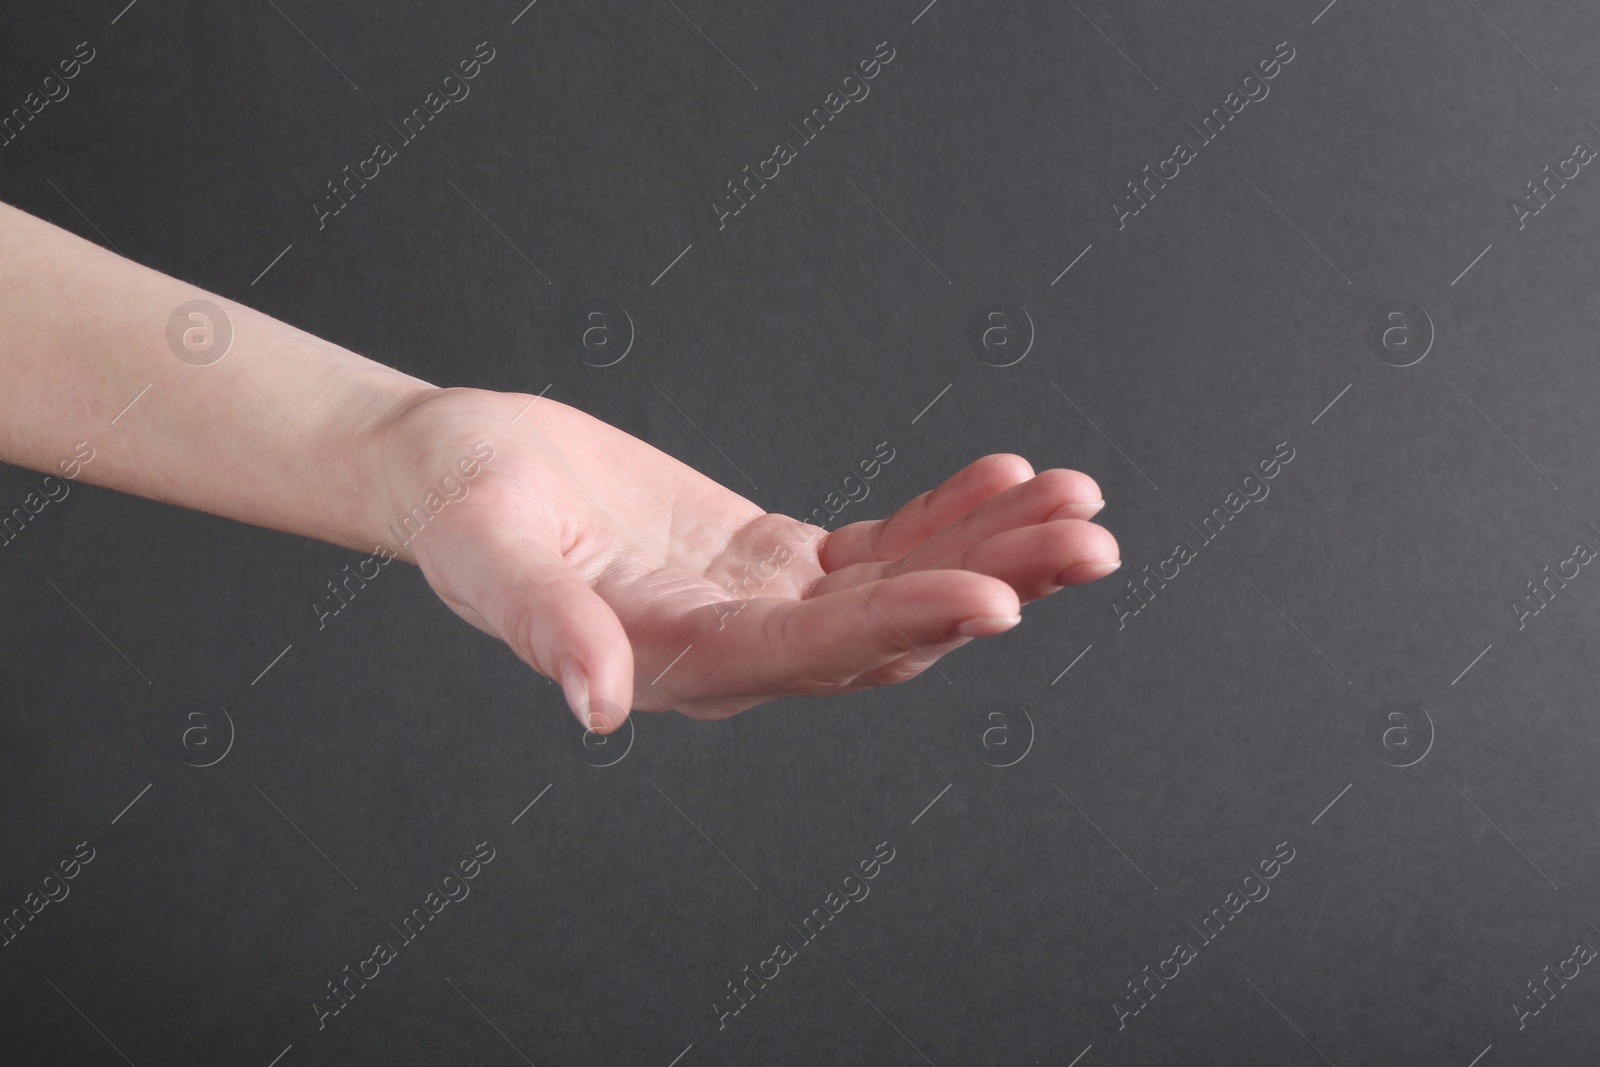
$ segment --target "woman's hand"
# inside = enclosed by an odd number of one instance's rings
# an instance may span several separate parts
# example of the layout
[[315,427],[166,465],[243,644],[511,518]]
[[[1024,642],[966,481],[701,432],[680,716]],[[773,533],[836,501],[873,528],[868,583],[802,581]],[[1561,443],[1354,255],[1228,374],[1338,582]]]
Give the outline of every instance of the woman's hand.
[[[1088,521],[1104,504],[1092,479],[1064,469],[1038,474],[1017,455],[986,455],[882,521],[858,522],[831,532],[763,509],[632,436],[553,400],[470,389],[440,389],[188,283],[145,269],[14,208],[0,205],[0,457],[49,472],[77,441],[99,445],[95,463],[79,472],[89,482],[369,552],[378,541],[419,565],[434,589],[459,615],[503,639],[532,667],[559,681],[581,724],[608,733],[635,707],[716,719],[782,696],[840,693],[909,680],[962,643],[1016,626],[1021,604],[1114,571],[1119,549],[1109,533]],[[232,338],[220,351],[179,351],[171,333],[182,311],[198,303]]]
[[534,669],[558,681],[581,724],[602,734],[618,727],[630,710],[678,710],[695,718],[720,719],[775,697],[842,693],[909,680],[972,638],[1004,632],[1020,621],[1020,605],[1110,573],[1120,564],[1116,541],[1090,520],[1104,505],[1097,483],[1083,474],[1055,468],[1038,474],[1018,455],[986,455],[882,520],[858,522],[833,531],[770,512],[611,425],[550,399],[469,389],[427,390],[416,393],[375,431],[374,452],[395,524],[449,476],[462,483],[457,464],[481,441],[494,452],[468,482],[467,494],[439,509],[397,554],[417,562],[436,592],[464,619],[501,638]]

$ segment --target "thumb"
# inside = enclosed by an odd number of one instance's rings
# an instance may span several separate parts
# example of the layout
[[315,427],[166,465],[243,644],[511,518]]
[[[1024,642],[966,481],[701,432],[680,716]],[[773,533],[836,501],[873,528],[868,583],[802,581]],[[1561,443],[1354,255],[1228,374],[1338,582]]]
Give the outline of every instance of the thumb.
[[474,568],[484,588],[475,591],[474,602],[515,653],[530,666],[559,682],[570,709],[583,727],[604,735],[620,727],[630,712],[633,695],[633,653],[626,631],[614,611],[553,548],[524,540],[503,561],[480,560]]

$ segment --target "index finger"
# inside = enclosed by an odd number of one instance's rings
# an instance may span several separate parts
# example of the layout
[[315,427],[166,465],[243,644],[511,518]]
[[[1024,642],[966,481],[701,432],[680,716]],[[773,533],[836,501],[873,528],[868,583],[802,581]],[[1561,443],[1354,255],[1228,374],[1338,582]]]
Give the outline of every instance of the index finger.
[[989,499],[1033,477],[1032,465],[1020,455],[998,453],[985,455],[945,480],[941,485],[912,499],[887,519],[856,522],[829,533],[818,548],[818,559],[825,573],[858,563],[900,559],[952,523],[961,519]]

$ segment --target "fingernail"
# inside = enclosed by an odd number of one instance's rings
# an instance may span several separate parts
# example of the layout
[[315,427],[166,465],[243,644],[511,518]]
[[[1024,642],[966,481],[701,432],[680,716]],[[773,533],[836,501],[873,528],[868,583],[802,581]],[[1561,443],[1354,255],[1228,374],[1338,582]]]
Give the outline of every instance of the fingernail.
[[1077,519],[1081,520],[1095,517],[1105,506],[1106,502],[1103,498],[1102,499],[1076,500],[1059,506],[1047,517],[1046,521],[1056,521],[1064,519]]
[[567,656],[562,659],[559,671],[562,690],[571,710],[582,726],[596,732],[605,732],[606,724],[603,715],[590,707],[590,681],[587,673],[575,657]]
[[1007,631],[1021,622],[1020,615],[997,617],[981,617],[965,620],[957,626],[956,631],[960,636],[975,637],[992,636]]
[[1086,562],[1075,564],[1064,569],[1055,579],[1055,584],[1062,586],[1086,583],[1105,577],[1121,567],[1123,561],[1119,559]]

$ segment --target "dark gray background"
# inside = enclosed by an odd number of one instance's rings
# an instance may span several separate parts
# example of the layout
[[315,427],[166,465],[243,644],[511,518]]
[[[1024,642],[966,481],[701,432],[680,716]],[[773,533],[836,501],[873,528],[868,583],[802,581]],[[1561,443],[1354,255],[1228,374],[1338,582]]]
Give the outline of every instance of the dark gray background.
[[[639,713],[626,757],[585,746],[556,689],[436,602],[415,570],[392,568],[319,633],[310,602],[358,554],[80,485],[0,552],[3,737],[0,909],[10,911],[85,839],[96,859],[0,953],[6,1062],[137,1063],[726,1063],[1434,1064],[1590,1062],[1600,982],[1587,968],[1519,1031],[1514,1001],[1596,931],[1599,581],[1588,567],[1519,632],[1511,600],[1596,533],[1596,184],[1588,167],[1520,232],[1510,198],[1598,133],[1593,5],[1501,0],[1204,2],[742,4],[722,1],[350,4],[98,2],[17,6],[0,17],[0,108],[9,111],[83,40],[97,56],[0,156],[0,196],[82,235],[431,381],[539,392],[607,418],[776,511],[809,512],[883,439],[898,454],[839,522],[882,515],[984,452],[1010,451],[1098,478],[1125,572],[1029,608],[1020,629],[961,651],[909,686],[836,700],[779,702],[717,724]],[[897,51],[870,88],[721,232],[711,203],[884,40]],[[712,1005],[882,840],[897,850],[871,889],[721,1031]],[[498,856],[415,943],[320,1031],[312,1003],[483,840]],[[319,232],[311,203],[484,40],[496,59],[351,205]],[[1295,460],[1123,631],[1110,604],[1128,575],[1160,560],[1282,440]],[[1296,58],[1148,207],[1118,231],[1112,199],[1287,39]],[[1366,341],[1369,319],[1391,299],[1422,306],[1436,336],[1420,364],[1390,367]],[[989,367],[968,336],[972,316],[998,304],[1025,307],[1037,338],[1018,365]],[[585,366],[575,323],[597,299],[626,307],[638,337],[622,364]],[[1189,930],[1283,841],[1296,857],[1212,945]],[[1200,955],[1122,1030],[1113,1004],[1184,937]],[[1415,766],[1373,739],[1404,708]],[[20,503],[41,476],[4,468],[0,511]],[[109,452],[125,424],[80,433]]]

